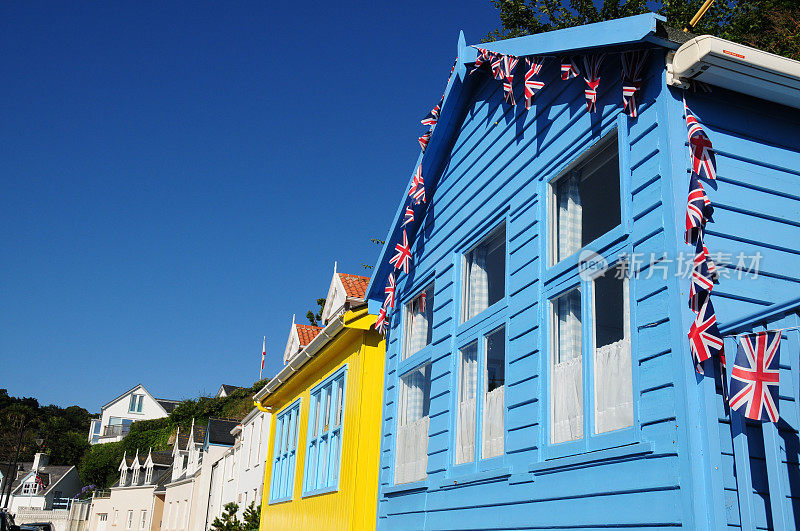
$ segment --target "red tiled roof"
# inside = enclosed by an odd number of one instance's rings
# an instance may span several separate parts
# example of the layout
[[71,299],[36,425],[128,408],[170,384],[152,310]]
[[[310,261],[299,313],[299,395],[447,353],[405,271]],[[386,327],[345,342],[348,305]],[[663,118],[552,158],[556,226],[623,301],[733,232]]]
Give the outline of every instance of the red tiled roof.
[[340,279],[344,287],[347,297],[352,297],[364,300],[369,281],[369,277],[362,276],[342,273],[339,274]]
[[307,325],[295,324],[296,327],[301,347],[307,346],[320,332],[324,328],[315,326]]

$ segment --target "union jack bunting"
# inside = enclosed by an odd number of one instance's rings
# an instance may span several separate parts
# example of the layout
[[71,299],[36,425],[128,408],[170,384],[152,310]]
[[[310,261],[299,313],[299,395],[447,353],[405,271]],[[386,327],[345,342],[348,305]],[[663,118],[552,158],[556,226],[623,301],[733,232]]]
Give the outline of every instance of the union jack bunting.
[[623,74],[622,85],[622,97],[624,109],[631,118],[636,118],[638,115],[638,102],[636,96],[642,85],[642,74],[648,53],[648,50],[636,50],[638,51],[625,52],[621,54],[621,65]]
[[426,117],[421,120],[421,124],[431,126],[435,125],[438,121],[440,114],[442,101],[438,104],[430,111]]
[[386,331],[387,325],[387,312],[385,304],[379,311],[378,316],[374,325],[376,331],[384,336]]
[[713,288],[716,275],[710,271],[713,269],[716,274],[716,267],[708,256],[708,250],[701,240],[703,239],[698,239],[696,247],[690,286],[689,303],[690,307],[696,312],[699,307],[699,295],[707,295]]
[[691,111],[684,100],[684,106],[691,157],[692,167],[692,171],[702,178],[712,180],[716,180],[716,162],[712,144],[695,115]]
[[421,162],[413,176],[412,181],[411,187],[409,191],[409,196],[413,198],[417,204],[426,200],[425,195],[424,181],[422,175],[421,166]]
[[524,93],[526,100],[526,109],[530,109],[532,105],[535,94],[544,87],[545,83],[533,78],[540,74],[544,61],[544,57],[525,58],[527,69],[524,80]]
[[[484,63],[491,63],[491,52],[483,48],[475,48],[478,52],[476,61],[473,70],[469,73],[471,74],[478,70]],[[451,72],[452,75],[452,69]]]
[[514,106],[515,102],[513,94],[513,72],[517,65],[518,60],[515,56],[507,55],[503,55],[503,64],[504,78],[503,83],[504,97],[507,104]]
[[594,55],[587,55],[583,57],[584,75],[584,79],[587,85],[585,91],[585,95],[587,102],[587,110],[591,113],[596,112],[597,95],[597,91],[600,81],[600,69],[606,54],[596,54]]
[[406,207],[404,215],[404,221],[402,225],[403,226],[414,221],[414,213],[413,209],[409,206],[406,206]]
[[560,67],[561,73],[561,80],[567,80],[576,77],[580,75],[580,71],[573,58],[569,57],[564,57],[566,58],[562,58]]
[[705,226],[708,221],[712,221],[713,207],[710,200],[707,196],[701,181],[696,174],[692,174],[690,180],[685,226],[685,239],[686,243],[696,243],[701,231]]
[[385,288],[386,299],[385,300],[384,307],[394,308],[395,303],[396,283],[394,274],[393,272],[389,274],[387,281],[387,285]]
[[491,68],[494,79],[502,81],[505,77],[505,73],[503,64],[504,62],[504,56],[501,54],[493,52],[489,52],[490,56],[491,64]]
[[389,263],[394,265],[396,269],[402,270],[405,274],[409,274],[410,267],[411,255],[410,246],[407,235],[405,228],[403,231],[403,243],[397,243],[395,247],[396,254],[389,260]]
[[753,420],[777,422],[779,418],[778,400],[779,382],[779,364],[781,331],[766,331],[747,335],[740,338],[735,360],[731,372],[729,405],[732,409]]
[[421,148],[423,152],[425,151],[430,140],[432,134],[432,130],[430,130],[421,136],[420,136],[418,140]]
[[704,361],[710,358],[721,350],[723,346],[723,340],[718,328],[716,316],[709,296],[706,294],[699,297],[703,299],[699,307],[699,311],[696,316],[694,321],[691,326],[688,335],[690,342],[690,347],[698,372],[702,372],[700,364]]

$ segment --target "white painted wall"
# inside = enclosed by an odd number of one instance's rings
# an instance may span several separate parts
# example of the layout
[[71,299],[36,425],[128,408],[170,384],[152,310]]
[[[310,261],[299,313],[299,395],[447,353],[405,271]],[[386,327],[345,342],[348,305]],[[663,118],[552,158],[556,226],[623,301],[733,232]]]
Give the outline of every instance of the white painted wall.
[[[88,531],[103,531],[102,527],[105,527],[105,531],[149,531],[153,523],[154,511],[154,485],[133,487],[119,487],[111,489],[109,498],[96,498],[92,500],[92,506],[89,517]],[[128,511],[133,511],[133,521],[131,527],[127,527]],[[103,513],[108,514],[108,518],[104,526],[98,515]],[[142,511],[147,511],[145,517],[145,524],[143,527],[141,520]],[[160,519],[160,514],[155,514],[156,519]]]
[[[135,421],[153,419],[166,417],[167,414],[164,409],[145,389],[141,384],[136,387],[103,408],[100,420],[101,421],[100,436],[99,443],[120,441],[122,437],[103,437],[105,427],[110,425],[110,419],[113,417]],[[135,394],[144,396],[142,406],[142,412],[130,411],[130,397]],[[91,441],[92,432],[91,426],[89,436]]]

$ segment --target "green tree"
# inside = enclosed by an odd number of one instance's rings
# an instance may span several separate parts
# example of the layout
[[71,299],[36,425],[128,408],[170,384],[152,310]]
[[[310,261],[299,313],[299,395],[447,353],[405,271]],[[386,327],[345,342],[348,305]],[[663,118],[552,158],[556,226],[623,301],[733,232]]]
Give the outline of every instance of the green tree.
[[327,298],[317,298],[316,302],[318,306],[318,310],[315,314],[311,309],[307,312],[306,316],[310,324],[314,326],[324,326],[321,324],[322,316],[322,312]]
[[[485,37],[487,41],[533,34],[655,11],[665,16],[669,25],[683,29],[702,5],[703,0],[603,0],[596,3],[591,0],[490,0],[499,11],[501,27]],[[717,0],[691,31],[698,34],[710,34],[800,60],[800,7],[795,0]]]
[[221,516],[215,518],[211,525],[211,529],[214,531],[242,531],[242,523],[238,518],[237,514],[239,506],[235,503],[231,502],[224,506],[224,510]]
[[255,502],[251,502],[249,506],[244,510],[243,516],[242,531],[249,531],[258,530],[260,527],[261,505],[255,506]]

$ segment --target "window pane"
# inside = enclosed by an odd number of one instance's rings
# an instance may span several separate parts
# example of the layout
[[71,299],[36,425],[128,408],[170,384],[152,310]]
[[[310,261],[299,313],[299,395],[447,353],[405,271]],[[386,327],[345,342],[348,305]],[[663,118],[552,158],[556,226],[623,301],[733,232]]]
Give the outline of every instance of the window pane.
[[503,226],[466,255],[465,274],[465,309],[462,316],[462,320],[470,319],[502,299],[505,295],[505,227]]
[[323,408],[323,414],[322,421],[323,427],[322,432],[324,433],[329,430],[330,414],[330,400],[331,390],[330,386],[326,386],[322,391],[324,407]]
[[431,374],[430,363],[405,375],[401,379],[401,409],[398,421],[394,475],[395,483],[406,483],[424,479],[427,475],[427,459],[428,445],[430,394],[430,380]]
[[459,401],[458,406],[455,460],[456,464],[474,461],[475,449],[476,407],[477,381],[477,359],[478,347],[477,342],[473,342],[461,349],[459,375]]
[[335,417],[334,426],[338,426],[341,424],[342,414],[343,385],[343,379],[341,378],[336,381],[337,396],[336,403],[336,410]]
[[310,417],[309,421],[312,428],[312,433],[313,437],[317,437],[319,430],[319,420],[320,398],[320,394],[316,393],[312,398],[313,405],[310,413]]
[[619,177],[619,161],[616,130],[604,138],[597,147],[584,154],[576,165],[554,183],[554,227],[553,234],[556,239],[553,246],[553,251],[556,263],[576,252],[581,248],[620,224],[621,216]]
[[579,439],[583,437],[583,394],[581,332],[581,310],[580,289],[574,289],[553,301],[554,322],[552,331],[553,337],[551,396],[551,442],[556,443]]
[[406,306],[406,321],[404,359],[417,352],[429,344],[430,344],[432,336],[432,320],[434,297],[433,284],[426,288]]
[[628,327],[627,300],[625,280],[615,278],[614,272],[610,270],[594,280],[594,309],[595,331],[594,372],[595,433],[602,433],[633,426],[633,417],[632,366],[630,344],[627,331]]
[[486,391],[490,392],[500,387],[504,386],[505,378],[505,328],[503,327],[486,336],[487,353],[486,370]]

